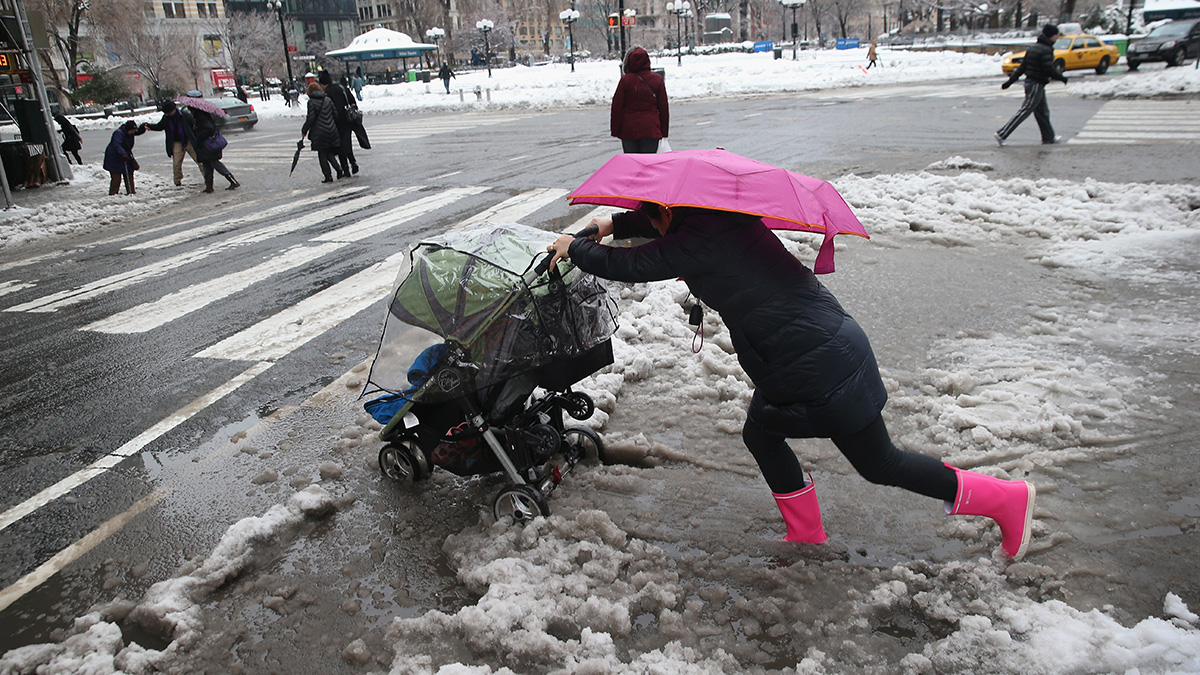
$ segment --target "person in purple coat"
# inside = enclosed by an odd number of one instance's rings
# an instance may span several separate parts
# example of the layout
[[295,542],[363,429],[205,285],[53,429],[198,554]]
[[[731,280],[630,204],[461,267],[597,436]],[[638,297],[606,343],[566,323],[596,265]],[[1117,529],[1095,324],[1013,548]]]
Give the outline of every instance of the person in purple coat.
[[127,194],[134,194],[135,190],[133,173],[139,167],[132,153],[135,142],[135,136],[145,133],[146,129],[146,124],[139,125],[130,119],[113,132],[109,145],[106,147],[103,168],[110,173],[111,178],[109,195],[117,195],[123,179]]

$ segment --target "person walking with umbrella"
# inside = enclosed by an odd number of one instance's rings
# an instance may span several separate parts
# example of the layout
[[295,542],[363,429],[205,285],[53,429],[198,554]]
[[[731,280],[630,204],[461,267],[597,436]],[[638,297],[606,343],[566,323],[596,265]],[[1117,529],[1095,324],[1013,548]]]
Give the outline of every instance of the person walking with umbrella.
[[623,153],[655,153],[659,151],[660,140],[669,137],[669,107],[663,77],[651,71],[649,54],[642,47],[633,47],[627,55],[624,64],[624,74],[620,79],[612,100],[610,114],[610,130],[611,136],[621,139]]
[[240,184],[222,161],[223,151],[227,144],[226,140],[217,128],[215,117],[224,117],[225,113],[221,108],[202,98],[199,91],[192,90],[184,97],[176,99],[177,103],[188,106],[191,110],[194,121],[194,132],[196,155],[202,166],[205,183],[204,193],[214,193],[214,172],[226,178],[229,183],[227,190],[236,190]]
[[866,234],[846,204],[829,184],[720,151],[692,151],[650,155],[617,155],[570,196],[577,203],[638,206],[635,210],[593,220],[597,239],[610,234],[616,238],[645,237],[652,241],[634,248],[607,247],[588,237],[560,236],[550,247],[555,259],[568,258],[583,271],[618,282],[646,282],[682,278],[695,297],[721,314],[742,367],[755,386],[742,435],[773,494],[786,525],[785,541],[819,543],[827,540],[813,483],[806,477],[786,438],[829,437],[862,476],[872,483],[895,486],[944,501],[947,514],[984,515],[999,522],[1005,554],[1019,559],[1028,548],[1035,491],[1033,485],[953,468],[932,457],[895,448],[881,414],[888,397],[866,334],[810,269],[790,254],[768,227],[825,231],[825,242],[813,268],[832,272],[832,237],[839,231]]
[[300,143],[302,144],[306,137],[310,137],[312,149],[317,152],[320,167],[324,178],[323,183],[331,183],[334,179],[330,173],[335,172],[338,179],[346,177],[336,156],[341,146],[339,130],[336,125],[333,102],[327,97],[319,84],[315,82],[309,85],[307,115],[301,131]]
[[103,167],[111,176],[109,195],[114,195],[118,194],[122,179],[125,184],[126,194],[136,194],[133,172],[139,167],[132,153],[135,142],[134,136],[144,134],[146,130],[146,124],[139,125],[132,120],[128,120],[114,131],[109,144],[106,148]]

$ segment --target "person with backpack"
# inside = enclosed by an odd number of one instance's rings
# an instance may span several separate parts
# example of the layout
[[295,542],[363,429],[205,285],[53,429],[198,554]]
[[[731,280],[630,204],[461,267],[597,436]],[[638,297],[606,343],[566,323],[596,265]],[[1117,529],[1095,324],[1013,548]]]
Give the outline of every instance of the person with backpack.
[[669,136],[669,107],[663,77],[651,71],[649,55],[644,48],[634,46],[628,53],[624,62],[624,73],[619,82],[611,103],[610,128],[612,136],[621,139],[623,153],[657,153],[661,141]]

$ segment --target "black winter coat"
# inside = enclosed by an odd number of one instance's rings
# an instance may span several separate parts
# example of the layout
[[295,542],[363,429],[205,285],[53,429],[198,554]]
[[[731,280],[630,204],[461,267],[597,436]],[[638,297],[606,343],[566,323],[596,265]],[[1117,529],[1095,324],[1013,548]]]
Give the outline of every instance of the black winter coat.
[[177,141],[183,143],[185,147],[189,145],[196,148],[195,130],[194,132],[195,121],[190,112],[183,108],[177,108],[176,116],[179,117],[184,134],[184,138],[176,138],[172,128],[170,116],[165,114],[157,123],[148,124],[147,129],[157,131],[165,131],[165,139],[166,153],[168,157],[173,157],[173,144]]
[[202,110],[194,110],[192,114],[194,121],[194,135],[190,139],[193,143],[197,159],[202,162],[206,161],[221,160],[223,155],[223,149],[215,152],[209,152],[205,146],[205,140],[217,133],[216,123],[211,114]]
[[307,107],[307,115],[301,133],[308,136],[313,150],[328,150],[340,148],[340,133],[335,120],[335,113],[333,104],[323,91],[315,90],[309,96]]
[[[709,307],[719,312],[731,335],[740,364],[757,388],[748,414],[752,419],[789,437],[828,437],[858,433],[876,418],[888,398],[866,335],[808,268],[791,255],[759,218],[741,214],[680,207],[672,211],[674,219],[666,235],[634,248],[607,247],[582,237],[570,245],[570,260],[584,271],[616,281],[643,282],[682,277],[694,295]],[[614,237],[659,236],[639,211],[614,216]]]
[[1067,83],[1067,78],[1057,71],[1054,65],[1053,45],[1056,39],[1045,35],[1039,35],[1036,44],[1027,50],[1020,65],[1014,70],[1009,79],[1010,83],[1017,81],[1023,75],[1029,80],[1043,84],[1047,84],[1052,78]]
[[339,132],[345,132],[350,129],[350,125],[347,111],[350,99],[345,89],[340,84],[334,83],[325,86],[324,93],[333,104],[336,124]]

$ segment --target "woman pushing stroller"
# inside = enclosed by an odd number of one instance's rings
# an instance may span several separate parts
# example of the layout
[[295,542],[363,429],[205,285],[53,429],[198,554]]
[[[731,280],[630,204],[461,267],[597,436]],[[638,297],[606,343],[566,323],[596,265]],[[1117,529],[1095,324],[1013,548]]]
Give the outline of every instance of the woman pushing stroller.
[[[862,476],[872,483],[895,486],[944,501],[947,515],[981,515],[994,519],[1002,530],[1002,548],[1012,559],[1022,557],[1028,545],[1035,492],[1033,485],[1023,481],[1008,481],[951,467],[929,456],[900,450],[892,443],[881,414],[888,397],[866,334],[811,271],[791,254],[758,216],[714,209],[666,206],[644,200],[638,209],[591,221],[599,230],[592,238],[563,235],[549,247],[555,259],[568,258],[581,270],[606,279],[627,282],[650,282],[682,277],[693,294],[707,306],[718,311],[729,330],[741,366],[756,386],[743,430],[743,441],[757,462],[787,525],[786,541],[818,543],[826,540],[813,482],[808,481],[786,438],[829,437]],[[646,237],[653,241],[633,248],[608,247],[597,242],[609,233],[617,238]]]

